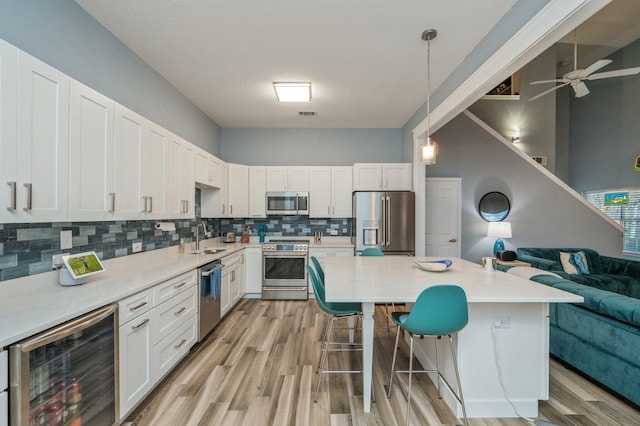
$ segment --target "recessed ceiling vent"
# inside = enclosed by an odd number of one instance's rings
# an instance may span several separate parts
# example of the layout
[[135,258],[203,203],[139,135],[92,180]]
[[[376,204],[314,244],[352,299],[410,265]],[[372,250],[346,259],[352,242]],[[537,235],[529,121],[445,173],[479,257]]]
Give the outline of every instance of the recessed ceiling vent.
[[317,112],[315,111],[300,111],[298,112],[299,116],[309,117],[313,117],[317,116]]

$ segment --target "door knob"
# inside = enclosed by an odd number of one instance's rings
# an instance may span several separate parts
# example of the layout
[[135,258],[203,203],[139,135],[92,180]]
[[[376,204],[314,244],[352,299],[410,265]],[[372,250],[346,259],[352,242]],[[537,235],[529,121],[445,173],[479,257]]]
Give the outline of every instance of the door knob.
[[448,241],[452,243],[458,242],[457,241],[457,239],[456,238],[452,238]]

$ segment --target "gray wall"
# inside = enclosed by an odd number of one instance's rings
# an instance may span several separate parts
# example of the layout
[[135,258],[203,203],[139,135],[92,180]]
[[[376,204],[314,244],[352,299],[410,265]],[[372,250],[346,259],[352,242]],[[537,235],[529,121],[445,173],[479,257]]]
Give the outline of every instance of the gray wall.
[[515,132],[516,127],[520,129],[521,142],[514,145],[528,155],[548,156],[548,163],[546,167],[550,172],[555,172],[556,130],[555,126],[556,116],[556,101],[555,93],[550,93],[529,103],[530,98],[552,87],[552,84],[530,85],[531,81],[554,79],[556,70],[556,58],[555,47],[551,47],[520,70],[520,100],[479,100],[467,109],[510,141]]
[[494,239],[486,236],[488,224],[478,215],[477,206],[480,199],[486,192],[497,191],[505,193],[511,201],[512,209],[506,220],[512,223],[513,238],[505,240],[506,249],[531,246],[546,247],[589,247],[607,255],[621,257],[622,243],[622,234],[593,211],[571,196],[562,188],[538,171],[535,165],[530,164],[487,133],[462,113],[434,135],[441,147],[436,165],[427,167],[427,175],[431,177],[462,177],[462,228],[461,233],[462,247],[461,251],[462,257],[468,260],[479,262],[481,257],[492,254]]
[[402,162],[401,129],[231,129],[221,130],[222,138],[222,157],[225,161],[249,165],[300,165],[304,166],[319,165],[351,165],[355,162]]
[[[578,191],[640,186],[640,172],[633,170],[634,160],[640,153],[640,75],[586,82],[591,94],[580,98],[570,97],[570,119],[569,184]],[[637,41],[608,57],[614,61],[601,71],[607,71],[640,66],[640,41]]]
[[97,22],[72,0],[0,0],[0,37],[15,46],[162,126],[217,156],[220,152],[220,130],[218,125],[206,116],[174,87]]

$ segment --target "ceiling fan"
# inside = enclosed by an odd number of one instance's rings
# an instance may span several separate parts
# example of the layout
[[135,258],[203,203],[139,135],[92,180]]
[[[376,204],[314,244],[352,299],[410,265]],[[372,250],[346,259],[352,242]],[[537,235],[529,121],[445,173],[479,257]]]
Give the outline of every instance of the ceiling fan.
[[534,81],[529,84],[562,83],[535,96],[528,100],[533,101],[545,95],[570,84],[575,93],[575,97],[582,97],[590,93],[586,85],[585,81],[595,80],[614,77],[632,75],[640,73],[640,67],[629,68],[611,71],[596,73],[594,72],[613,62],[608,59],[602,59],[597,61],[584,69],[577,69],[577,34],[574,38],[574,70],[567,73],[560,79]]

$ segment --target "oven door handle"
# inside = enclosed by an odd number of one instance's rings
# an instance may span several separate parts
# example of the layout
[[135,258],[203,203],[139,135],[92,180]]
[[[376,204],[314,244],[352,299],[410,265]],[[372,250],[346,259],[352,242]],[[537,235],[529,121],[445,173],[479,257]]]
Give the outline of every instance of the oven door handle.
[[300,252],[299,254],[285,253],[280,252],[282,253],[272,252],[274,253],[268,253],[270,254],[263,253],[263,257],[276,258],[286,258],[284,257],[293,258],[291,257],[300,258],[305,257],[307,256],[307,252]]
[[270,286],[264,287],[263,285],[262,290],[265,291],[293,291],[291,290],[298,291],[307,291],[308,288],[303,286]]

